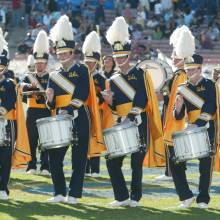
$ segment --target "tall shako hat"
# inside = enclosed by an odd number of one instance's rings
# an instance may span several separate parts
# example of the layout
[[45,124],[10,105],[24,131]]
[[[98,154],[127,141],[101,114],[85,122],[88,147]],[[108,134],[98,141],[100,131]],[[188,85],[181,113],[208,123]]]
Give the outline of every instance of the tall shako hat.
[[62,15],[64,16],[61,16],[55,25],[51,30],[50,35],[51,40],[52,40],[56,47],[56,53],[58,54],[66,52],[72,52],[75,46],[74,36],[73,31],[72,25],[67,15]]
[[38,34],[33,47],[33,52],[35,63],[47,63],[49,56],[49,42],[47,34],[44,30],[41,30]]
[[107,31],[106,36],[107,40],[111,45],[113,52],[113,57],[122,57],[127,56],[130,54],[131,48],[131,42],[129,36],[130,36],[128,30],[128,25],[125,20],[124,17],[120,16],[121,17],[117,17]]
[[87,61],[95,62],[100,61],[101,53],[101,46],[100,39],[98,35],[94,30],[87,35],[83,44],[82,51],[84,55],[84,60]]
[[0,71],[4,70],[7,66],[9,62],[9,57],[8,44],[4,38],[3,33],[1,27],[0,29]]

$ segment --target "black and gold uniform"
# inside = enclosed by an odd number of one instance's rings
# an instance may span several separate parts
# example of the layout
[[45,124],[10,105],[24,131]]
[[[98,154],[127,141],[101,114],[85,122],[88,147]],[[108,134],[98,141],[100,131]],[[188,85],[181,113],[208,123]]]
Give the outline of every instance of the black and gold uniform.
[[[181,120],[187,115],[189,124],[194,124],[199,127],[204,126],[208,127],[208,133],[211,147],[214,151],[215,127],[215,122],[214,118],[216,111],[216,91],[214,82],[208,79],[201,77],[194,85],[189,81],[185,84],[179,85],[178,92],[182,95],[184,102],[181,111],[177,114],[176,109],[174,112],[176,120]],[[181,162],[176,164],[173,159],[174,155],[174,151],[173,147],[169,147],[170,156],[170,160],[171,170],[176,190],[181,201],[183,201],[192,198],[193,194],[189,187],[186,177],[185,170],[186,169],[185,162]],[[197,196],[196,201],[198,204],[203,203],[208,204],[210,200],[209,192],[211,183],[213,162],[213,156],[207,156],[199,159],[199,170],[200,174],[199,185],[199,193]],[[196,68],[201,66],[202,62],[202,57],[196,54],[192,56],[194,60],[192,63],[187,64],[185,68]]]
[[[10,176],[10,174],[12,163],[12,156],[14,148],[14,146],[16,138],[16,121],[15,114],[16,92],[15,85],[13,81],[14,80],[8,79],[3,77],[0,81],[0,116],[1,128],[1,132],[4,132],[1,134],[0,155],[0,193],[5,192],[9,194],[8,184]],[[0,194],[0,200],[4,198],[1,198],[2,194],[1,196]]]
[[[112,77],[110,79],[110,88],[114,95],[112,108],[120,118],[126,116],[133,121],[136,115],[139,114],[141,117],[142,122],[138,127],[140,135],[144,141],[145,144],[147,144],[148,136],[147,138],[148,130],[147,126],[148,122],[147,114],[145,109],[148,100],[144,83],[144,77],[143,70],[136,67],[132,67],[126,75],[117,73]],[[117,157],[119,158],[110,159],[106,161],[108,170],[113,188],[115,199],[118,201],[123,201],[129,198],[129,192],[127,188],[125,180],[123,175],[122,170],[123,161],[125,157]],[[142,170],[143,162],[146,152],[146,148],[142,148],[137,152],[131,154],[131,165],[132,173],[131,188],[130,199],[135,201],[139,201],[142,196]]]
[[[38,146],[39,135],[38,132],[36,122],[39,119],[43,118],[48,117],[51,115],[50,111],[46,106],[45,101],[46,103],[45,95],[42,94],[44,93],[39,94],[35,93],[37,94],[28,95],[27,100],[27,114],[26,123],[28,132],[29,144],[30,144],[32,160],[28,163],[27,171],[31,170],[32,169],[36,170],[37,168],[37,158],[36,153]],[[46,72],[41,75],[40,75],[36,73],[31,73],[26,76],[23,81],[23,92],[34,91],[39,91],[44,92],[47,87],[47,85],[49,77],[49,73]],[[49,172],[49,164],[48,155],[47,151],[41,151],[40,154],[40,170],[48,170]],[[32,84],[33,82],[37,83],[37,87],[33,87]]]
[[[48,88],[52,88],[54,91],[54,98],[52,102],[47,102],[48,107],[51,109],[56,109],[57,114],[58,113],[63,110],[66,110],[68,114],[72,115],[77,112],[78,116],[74,121],[74,129],[78,137],[78,141],[73,143],[72,150],[72,163],[73,171],[70,182],[69,189],[69,196],[76,198],[80,198],[82,195],[82,191],[85,169],[86,165],[90,131],[90,114],[86,102],[88,98],[89,94],[90,87],[89,82],[89,75],[88,70],[86,66],[82,64],[75,64],[67,70],[61,69],[57,71],[51,73],[48,84]],[[61,195],[66,196],[66,186],[64,174],[63,169],[63,162],[68,146],[60,148],[48,150],[49,156],[50,166],[52,178],[54,186],[55,195]]]

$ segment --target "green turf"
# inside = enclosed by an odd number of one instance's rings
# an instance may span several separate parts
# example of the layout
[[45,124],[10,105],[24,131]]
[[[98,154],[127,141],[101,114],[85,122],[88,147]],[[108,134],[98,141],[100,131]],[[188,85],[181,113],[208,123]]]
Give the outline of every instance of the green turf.
[[[138,208],[112,208],[108,206],[109,202],[113,201],[112,189],[106,169],[105,163],[102,159],[102,174],[101,178],[85,178],[83,198],[79,200],[79,205],[57,204],[48,204],[45,201],[52,196],[52,183],[50,177],[46,177],[38,175],[25,175],[24,172],[13,171],[11,176],[10,185],[10,201],[0,201],[0,220],[4,220],[19,219],[24,220],[28,219],[33,220],[38,219],[42,220],[47,219],[100,219],[104,220],[111,219],[140,220],[138,219],[153,220],[180,220],[184,219],[191,220],[220,220],[220,174],[216,173],[214,174],[212,191],[211,192],[212,199],[208,210],[202,210],[197,208],[195,203],[190,209],[181,210],[176,208],[179,203],[172,182],[156,182],[152,179],[159,174],[163,174],[163,169],[145,169],[143,181],[143,197]],[[198,174],[196,170],[197,162],[193,163],[188,171],[188,176],[191,188],[194,190],[198,187]],[[129,160],[125,160],[125,168],[124,170],[127,183],[130,184],[130,175]],[[65,169],[67,173],[66,178],[68,183],[70,179],[70,163]]]

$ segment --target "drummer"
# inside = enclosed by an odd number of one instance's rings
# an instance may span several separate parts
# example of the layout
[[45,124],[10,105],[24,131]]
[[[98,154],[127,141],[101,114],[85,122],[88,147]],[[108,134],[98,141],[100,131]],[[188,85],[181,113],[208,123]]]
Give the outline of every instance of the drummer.
[[[45,91],[48,82],[49,74],[46,70],[48,61],[49,53],[49,43],[48,38],[46,32],[42,30],[39,33],[35,41],[33,49],[36,72],[27,74],[22,84],[23,88],[23,94],[29,94],[27,100],[27,107],[28,105],[26,122],[28,131],[29,143],[30,143],[32,160],[28,164],[26,172],[28,174],[36,174],[37,170],[37,158],[36,153],[38,146],[39,135],[37,129],[36,120],[42,118],[51,116],[50,110],[46,107],[45,102]],[[48,155],[47,151],[40,151],[40,173],[43,175],[48,175],[50,172]]]
[[[131,154],[131,167],[132,171],[131,190],[130,196],[122,171],[124,156],[106,160],[108,170],[113,188],[115,200],[109,205],[114,206],[128,206],[137,207],[142,196],[142,169],[143,161],[147,151],[149,129],[147,125],[149,120],[154,119],[151,114],[149,118],[146,111],[146,106],[150,101],[156,104],[156,96],[154,91],[152,91],[153,85],[150,90],[150,82],[146,80],[147,74],[145,75],[142,69],[136,67],[130,64],[131,46],[128,30],[128,26],[124,18],[125,17],[117,17],[107,32],[107,41],[111,44],[113,51],[113,56],[119,71],[110,78],[110,85],[111,93],[109,90],[107,95],[103,95],[105,101],[111,106],[112,110],[116,112],[119,117],[117,122],[137,122],[142,142],[142,147],[136,152]],[[161,126],[158,106],[150,112],[157,114],[158,122]],[[145,90],[149,89],[147,94]],[[150,96],[153,92],[154,96]]]
[[175,47],[178,39],[179,34],[185,29],[189,29],[185,26],[184,26],[176,28],[170,37],[170,44],[172,44],[173,48],[172,57],[171,55],[173,65],[176,69],[174,73],[173,72],[173,77],[165,82],[165,84],[161,90],[161,92],[163,96],[163,106],[162,117],[163,123],[164,135],[166,154],[166,166],[165,173],[162,175],[156,177],[155,180],[159,181],[168,180],[172,179],[171,168],[170,170],[169,159],[169,153],[168,146],[173,146],[173,144],[171,136],[174,131],[182,130],[184,128],[178,127],[182,125],[177,123],[173,115],[173,111],[175,100],[178,85],[185,82],[187,78],[186,74],[184,70],[184,59],[180,58],[176,55]]
[[[74,146],[72,148],[72,164],[73,170],[69,186],[68,197],[67,192],[63,169],[63,162],[68,146],[49,150],[49,156],[51,172],[55,192],[53,197],[47,201],[51,203],[64,202],[71,204],[77,204],[77,199],[82,197],[82,191],[89,144],[90,128],[97,133],[96,137],[98,142],[101,134],[100,119],[97,110],[96,97],[93,83],[90,79],[88,70],[86,66],[79,63],[75,63],[74,56],[74,47],[75,43],[71,24],[68,17],[65,15],[59,19],[54,27],[51,31],[51,37],[56,45],[56,51],[58,59],[63,67],[56,71],[51,73],[47,90],[47,104],[50,109],[56,108],[58,114],[69,114],[74,116],[74,128],[76,135],[77,133],[78,140],[74,142]],[[89,149],[94,153],[98,153],[98,149],[93,150]],[[92,124],[90,122],[90,116],[91,114]],[[96,106],[96,110],[91,107]],[[95,122],[99,122],[97,127]]]
[[[214,116],[216,112],[216,94],[214,82],[201,76],[203,59],[199,54],[193,54],[194,41],[194,37],[189,34],[184,30],[180,35],[180,41],[177,46],[178,56],[185,57],[185,63],[184,68],[188,78],[188,82],[179,86],[175,104],[175,109],[174,113],[177,120],[182,120],[186,116],[185,113],[187,113],[189,126],[190,128],[204,126],[208,128],[208,133],[212,151],[214,152],[215,130],[215,123]],[[175,186],[181,203],[179,207],[182,208],[189,208],[193,203],[195,199],[193,194],[189,187],[186,177],[185,170],[186,169],[185,162],[176,163],[173,161],[174,153],[174,149],[170,147],[169,149],[171,170]],[[204,209],[208,208],[208,204],[210,201],[210,197],[209,192],[211,184],[213,164],[213,155],[199,159],[199,169],[200,173],[199,186],[199,192],[196,198],[197,206]],[[188,45],[189,51],[185,50],[185,45]]]
[[[93,77],[94,83],[95,83],[97,99],[100,106],[101,105],[103,101],[103,99],[100,92],[102,89],[102,85],[105,85],[105,79],[101,74],[98,69],[99,67],[101,55],[101,46],[100,39],[98,35],[94,30],[87,35],[83,44],[82,51],[84,55],[84,61],[88,68],[90,76]],[[86,175],[89,176],[95,177],[99,177],[100,171],[100,155],[92,155],[91,152],[88,152],[88,158],[86,168]],[[93,138],[92,136],[90,144],[94,145],[95,143],[93,142]]]

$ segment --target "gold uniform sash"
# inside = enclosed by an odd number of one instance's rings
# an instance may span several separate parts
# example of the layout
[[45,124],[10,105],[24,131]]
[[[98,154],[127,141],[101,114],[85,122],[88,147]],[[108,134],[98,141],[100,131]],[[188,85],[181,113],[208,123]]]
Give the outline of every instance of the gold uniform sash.
[[184,118],[181,120],[176,120],[173,114],[173,113],[175,102],[177,91],[179,85],[184,83],[187,79],[187,77],[184,71],[183,71],[179,73],[181,74],[176,75],[174,79],[170,94],[169,101],[165,116],[165,121],[163,129],[164,135],[164,140],[167,145],[172,146],[173,146],[172,134],[177,131],[180,131],[184,129],[185,125],[185,118]]

